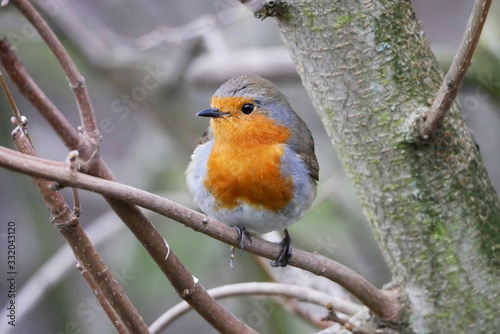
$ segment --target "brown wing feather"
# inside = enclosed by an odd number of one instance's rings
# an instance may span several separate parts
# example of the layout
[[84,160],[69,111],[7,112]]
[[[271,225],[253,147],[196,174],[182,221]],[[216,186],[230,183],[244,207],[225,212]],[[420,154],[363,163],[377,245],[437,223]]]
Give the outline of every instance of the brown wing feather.
[[302,158],[306,165],[308,169],[310,175],[315,181],[319,181],[319,165],[316,157],[313,151],[312,154],[310,152],[309,154],[305,153],[299,153],[299,156]]
[[296,138],[294,141],[294,147],[297,153],[302,159],[306,165],[308,169],[309,173],[313,180],[318,181],[319,179],[319,165],[315,154],[314,147],[314,140],[311,133],[309,129],[303,120],[297,115],[296,115],[299,126],[297,127],[303,130],[295,134]]

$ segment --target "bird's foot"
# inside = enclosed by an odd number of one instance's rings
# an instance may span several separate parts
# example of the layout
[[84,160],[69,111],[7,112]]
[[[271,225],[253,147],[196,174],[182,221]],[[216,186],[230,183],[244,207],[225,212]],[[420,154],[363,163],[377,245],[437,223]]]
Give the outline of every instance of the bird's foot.
[[292,255],[292,240],[288,233],[286,229],[284,230],[285,234],[284,238],[281,240],[280,244],[282,248],[278,257],[275,261],[271,261],[271,266],[276,267],[284,267],[288,265],[288,262]]
[[[234,226],[238,233],[238,240],[240,251],[241,249],[240,256],[242,255],[245,245],[245,239],[248,239],[248,243],[247,246],[250,246],[252,242],[252,237],[250,233],[244,227]],[[232,270],[234,270],[233,261],[235,254],[234,256],[234,251],[235,247],[231,245],[230,252],[230,266]]]
[[238,237],[239,247],[241,249],[241,253],[243,252],[245,245],[245,238],[248,239],[248,243],[247,246],[250,246],[252,243],[252,235],[248,231],[247,229],[243,227],[243,228],[238,226],[234,226],[238,233]]

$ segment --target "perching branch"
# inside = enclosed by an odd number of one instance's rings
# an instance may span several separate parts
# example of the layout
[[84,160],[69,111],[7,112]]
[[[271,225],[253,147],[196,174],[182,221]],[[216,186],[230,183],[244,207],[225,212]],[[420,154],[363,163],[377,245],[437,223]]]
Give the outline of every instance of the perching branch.
[[[26,174],[41,177],[58,182],[62,186],[79,188],[99,193],[108,197],[135,204],[175,220],[195,230],[235,247],[239,247],[237,230],[162,197],[129,186],[79,173],[71,175],[65,166],[48,160],[23,155],[6,148],[0,147],[0,166]],[[381,318],[387,320],[397,319],[401,314],[404,306],[392,294],[378,289],[357,273],[341,264],[318,254],[309,253],[295,248],[294,253],[288,264],[327,278],[338,283],[351,293]],[[245,250],[251,253],[271,259],[276,259],[281,249],[279,245],[255,237],[251,245],[245,246]]]
[[420,137],[425,140],[430,138],[434,132],[441,127],[452,105],[463,82],[466,73],[471,63],[471,60],[481,34],[492,0],[476,0],[459,47],[448,72],[444,78],[439,90],[430,108],[423,116],[417,125]]
[[[361,310],[362,307],[349,301],[341,300],[334,298],[327,294],[311,288],[294,285],[278,283],[262,283],[253,282],[249,283],[241,283],[221,286],[207,291],[216,299],[245,295],[254,296],[262,295],[269,296],[279,296],[297,299],[298,301],[302,301],[322,306],[328,309],[330,308],[349,315],[353,315]],[[165,328],[172,322],[186,313],[190,310],[189,304],[182,302],[171,308],[157,319],[149,328],[152,334],[158,333]]]

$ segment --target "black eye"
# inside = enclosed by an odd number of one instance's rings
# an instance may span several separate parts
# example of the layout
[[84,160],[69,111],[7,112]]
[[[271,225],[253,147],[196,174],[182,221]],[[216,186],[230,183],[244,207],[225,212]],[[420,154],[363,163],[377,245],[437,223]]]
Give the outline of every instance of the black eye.
[[247,103],[242,106],[241,110],[243,113],[248,115],[249,114],[253,112],[254,110],[254,105],[251,103]]

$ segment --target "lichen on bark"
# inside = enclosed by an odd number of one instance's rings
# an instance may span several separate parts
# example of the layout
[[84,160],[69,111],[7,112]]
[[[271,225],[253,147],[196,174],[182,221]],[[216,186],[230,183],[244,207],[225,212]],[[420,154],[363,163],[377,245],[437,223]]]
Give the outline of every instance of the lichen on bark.
[[416,332],[494,332],[500,325],[497,308],[500,303],[500,212],[498,198],[490,182],[475,141],[463,121],[460,110],[454,106],[437,136],[427,146],[420,143],[414,134],[415,122],[429,106],[441,83],[442,75],[409,1],[399,0],[332,1],[330,0],[292,1],[285,17],[277,20],[280,30],[303,82],[316,108],[354,186],[358,197],[392,271],[395,282],[401,285],[411,308],[410,329]]

